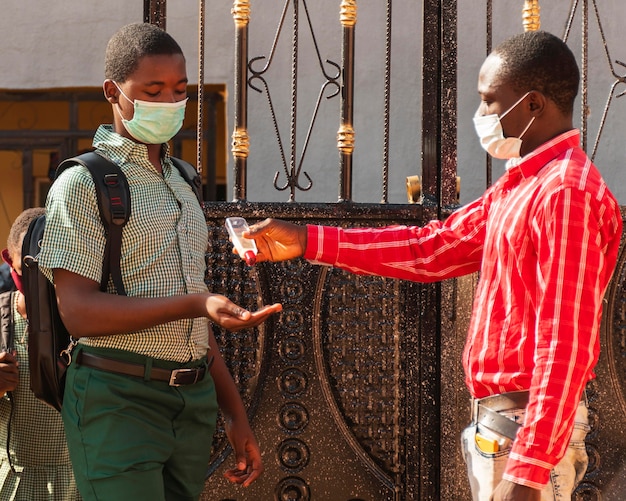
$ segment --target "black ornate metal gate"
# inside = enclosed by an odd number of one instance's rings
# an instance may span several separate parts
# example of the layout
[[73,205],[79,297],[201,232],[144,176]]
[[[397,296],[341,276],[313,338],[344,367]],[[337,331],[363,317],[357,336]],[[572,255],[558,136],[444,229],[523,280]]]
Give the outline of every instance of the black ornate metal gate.
[[[209,246],[209,281],[214,289],[252,308],[259,302],[283,302],[283,315],[251,337],[250,333],[223,335],[226,354],[236,379],[244,390],[264,453],[267,470],[262,479],[244,493],[236,491],[213,473],[207,481],[206,499],[291,499],[364,500],[439,499],[440,402],[439,375],[440,328],[432,318],[439,314],[442,286],[429,286],[374,277],[357,277],[335,269],[313,266],[303,261],[246,268],[233,254],[220,226],[224,216],[235,210],[254,220],[261,215],[312,223],[339,224],[349,217],[352,224],[391,224],[400,220],[421,220],[424,211],[416,206],[411,210],[395,208],[373,212],[371,208],[317,206],[298,216],[302,208],[278,207],[274,210],[242,203],[220,208],[221,217],[210,206],[207,211],[214,238]],[[456,449],[456,439],[452,439],[449,449]]]
[[[284,150],[260,58],[248,56],[249,0],[234,0],[232,10],[235,27],[235,119],[233,137],[234,175],[233,203],[205,203],[205,212],[210,231],[207,281],[212,289],[251,309],[262,303],[283,302],[284,312],[258,330],[236,333],[217,332],[224,354],[243,396],[263,451],[266,471],[261,479],[245,491],[229,485],[220,474],[231,462],[224,432],[218,433],[202,499],[209,501],[325,500],[330,501],[466,500],[470,498],[457,438],[468,417],[468,394],[463,384],[460,357],[470,312],[475,276],[430,285],[351,275],[338,270],[313,266],[303,260],[248,268],[233,255],[223,227],[224,218],[236,212],[252,222],[268,217],[333,225],[421,224],[431,219],[444,217],[456,202],[456,0],[423,0],[423,54],[415,55],[422,63],[421,203],[396,205],[387,203],[388,141],[384,148],[381,204],[357,204],[352,201],[354,46],[357,0],[342,0],[338,15],[342,30],[342,65],[319,62],[326,79],[319,97],[340,94],[341,104],[337,141],[339,160],[338,203],[295,203],[295,192],[309,189],[311,180],[301,166],[312,123],[300,158],[295,152],[298,24],[310,23],[307,0],[284,0],[279,32],[288,16],[292,17],[293,43],[290,148]],[[626,253],[622,252],[616,276],[608,293],[597,382],[589,390],[594,428],[587,441],[592,462],[576,499],[626,499],[624,419],[626,412],[624,317]],[[289,192],[289,203],[254,203],[247,201],[247,166],[249,149],[247,89],[266,91],[283,162],[285,182],[274,185]],[[145,0],[146,20],[165,22],[165,0]],[[524,1],[524,21],[529,29],[537,25],[539,1]],[[571,1],[572,15],[579,7],[587,17],[590,3]],[[387,44],[391,42],[391,0],[387,0]],[[586,139],[585,100],[587,89],[583,81],[583,130]],[[388,136],[389,101],[385,105],[385,142]],[[491,0],[487,0],[488,33],[491,25]],[[489,163],[486,182],[492,182]]]

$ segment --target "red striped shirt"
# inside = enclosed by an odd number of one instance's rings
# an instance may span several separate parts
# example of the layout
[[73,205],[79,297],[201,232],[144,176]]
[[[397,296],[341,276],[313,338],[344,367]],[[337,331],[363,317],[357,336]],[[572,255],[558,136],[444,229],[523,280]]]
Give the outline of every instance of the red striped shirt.
[[471,321],[463,357],[467,385],[471,394],[478,398],[515,390],[531,390],[525,421],[512,447],[504,478],[539,489],[548,482],[550,471],[564,454],[572,431],[575,411],[586,382],[594,377],[593,370],[599,355],[599,334],[603,297],[616,264],[622,226],[619,206],[598,171],[580,147],[578,130],[571,130],[542,145],[513,166],[477,200],[454,212],[444,221],[432,221],[422,227],[394,226],[376,229],[343,229],[331,227],[309,226],[305,258],[316,263],[333,265],[358,274],[372,274],[424,282],[431,282],[480,271]]

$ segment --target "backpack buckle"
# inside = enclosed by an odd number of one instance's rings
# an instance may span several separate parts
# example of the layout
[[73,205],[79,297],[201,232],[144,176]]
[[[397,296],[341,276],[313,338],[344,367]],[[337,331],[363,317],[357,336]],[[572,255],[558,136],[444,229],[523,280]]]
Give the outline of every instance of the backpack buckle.
[[77,340],[72,337],[70,337],[70,342],[66,348],[60,352],[59,356],[66,362],[66,366],[70,365],[72,361],[72,357],[71,353],[76,345],[78,344],[78,340]]
[[104,176],[104,182],[109,192],[111,215],[112,224],[123,225],[126,221],[126,210],[123,203],[122,198],[121,184],[120,183],[118,173],[109,173]]

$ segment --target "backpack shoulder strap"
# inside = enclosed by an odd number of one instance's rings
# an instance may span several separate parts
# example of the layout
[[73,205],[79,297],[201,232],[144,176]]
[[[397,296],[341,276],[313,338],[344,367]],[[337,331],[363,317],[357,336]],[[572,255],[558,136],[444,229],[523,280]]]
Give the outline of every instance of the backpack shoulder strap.
[[12,291],[7,291],[0,294],[0,350],[5,351],[9,351],[13,349],[14,331],[13,326],[14,322],[13,311],[13,302]]
[[65,160],[57,167],[56,178],[67,168],[80,164],[88,169],[94,181],[100,215],[107,235],[107,239],[103,261],[103,267],[100,290],[106,291],[109,274],[112,278],[118,295],[125,295],[125,290],[122,279],[120,266],[122,233],[123,226],[127,223],[131,213],[130,193],[126,177],[118,165],[95,152],[89,152]]
[[181,159],[173,157],[169,157],[173,164],[180,172],[185,181],[190,185],[200,204],[203,202],[202,195],[202,180],[200,175],[194,166],[187,162]]

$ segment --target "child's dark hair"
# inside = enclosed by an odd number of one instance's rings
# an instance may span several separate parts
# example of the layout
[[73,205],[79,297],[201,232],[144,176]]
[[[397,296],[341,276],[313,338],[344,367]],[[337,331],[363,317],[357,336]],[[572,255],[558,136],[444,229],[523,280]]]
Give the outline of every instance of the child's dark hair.
[[137,68],[141,59],[146,56],[155,55],[166,55],[183,54],[181,47],[167,32],[157,26],[147,23],[133,23],[123,27],[112,36],[107,45],[105,56],[105,78],[122,84]]
[[23,238],[31,222],[38,217],[46,213],[44,207],[36,207],[24,210],[15,220],[12,225],[7,240],[7,248],[9,252],[9,256],[12,258],[21,251]]
[[557,37],[549,33],[541,31],[531,31],[517,35],[501,43],[493,52],[502,58],[502,77],[521,93],[534,90],[542,93],[554,102],[563,113],[572,113],[574,101],[578,91],[580,77],[577,63],[573,54],[565,43]]

